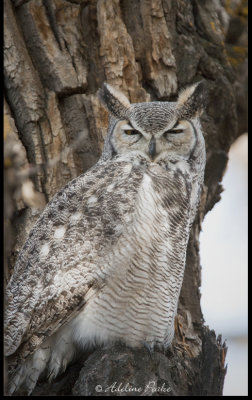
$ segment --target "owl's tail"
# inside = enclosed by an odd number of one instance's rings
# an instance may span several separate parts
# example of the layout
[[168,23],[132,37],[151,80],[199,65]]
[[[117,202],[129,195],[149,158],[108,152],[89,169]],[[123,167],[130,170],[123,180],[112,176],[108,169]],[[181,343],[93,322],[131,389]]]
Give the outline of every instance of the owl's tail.
[[68,364],[73,360],[77,353],[75,345],[72,338],[72,329],[71,325],[66,324],[53,335],[46,340],[39,349],[34,352],[15,372],[9,383],[9,395],[12,395],[16,393],[25,393],[25,395],[30,395],[33,391],[39,378],[44,374],[46,379],[46,374],[49,381],[50,382],[60,373],[65,371]]
[[26,360],[24,364],[19,367],[15,372],[13,377],[10,380],[8,387],[8,394],[11,395],[20,390],[24,390],[25,394],[30,395],[35,387],[37,382],[39,378],[46,368],[48,362],[50,358],[50,347],[38,349],[35,353]]

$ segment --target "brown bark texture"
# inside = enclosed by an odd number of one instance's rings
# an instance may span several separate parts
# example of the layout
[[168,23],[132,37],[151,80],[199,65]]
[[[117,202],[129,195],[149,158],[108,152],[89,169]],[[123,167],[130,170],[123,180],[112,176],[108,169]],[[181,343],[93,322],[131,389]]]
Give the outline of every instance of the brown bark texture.
[[[229,148],[236,138],[247,130],[247,1],[238,0],[4,0],[4,82],[5,88],[4,111],[4,161],[5,195],[4,211],[5,247],[5,283],[9,280],[16,257],[29,232],[45,205],[61,187],[93,165],[100,156],[108,123],[108,115],[98,100],[97,91],[105,81],[122,90],[131,102],[175,100],[180,88],[204,78],[208,87],[208,106],[201,118],[206,140],[207,158],[204,187],[199,212],[192,229],[188,247],[185,273],[176,322],[176,334],[171,348],[165,353],[156,351],[150,355],[145,348],[134,350],[118,344],[110,348],[96,349],[75,362],[52,384],[40,381],[33,395],[105,395],[109,396],[138,395],[160,396],[221,395],[226,371],[225,358],[227,349],[220,336],[216,338],[215,332],[205,326],[200,306],[201,268],[199,254],[199,232],[204,216],[220,198],[222,187],[220,183],[227,164]],[[130,386],[142,390],[130,392]]]

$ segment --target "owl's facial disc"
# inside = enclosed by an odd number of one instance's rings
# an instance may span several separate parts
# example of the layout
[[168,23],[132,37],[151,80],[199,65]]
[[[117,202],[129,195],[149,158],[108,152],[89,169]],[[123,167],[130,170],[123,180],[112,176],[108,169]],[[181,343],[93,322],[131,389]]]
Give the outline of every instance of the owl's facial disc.
[[159,131],[155,129],[153,133],[144,131],[139,126],[137,130],[129,121],[124,120],[117,123],[114,129],[111,139],[111,143],[116,154],[128,154],[134,152],[134,156],[138,154],[147,159],[147,161],[156,162],[162,160],[166,161],[175,154],[183,157],[190,153],[190,151],[194,142],[194,138],[193,129],[189,121],[185,120],[174,121],[168,124],[167,128]]

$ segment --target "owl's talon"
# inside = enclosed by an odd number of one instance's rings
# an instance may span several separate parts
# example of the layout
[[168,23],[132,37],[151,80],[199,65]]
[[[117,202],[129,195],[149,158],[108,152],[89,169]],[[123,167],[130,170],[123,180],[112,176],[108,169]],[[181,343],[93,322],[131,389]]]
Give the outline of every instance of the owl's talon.
[[163,345],[165,344],[159,343],[157,345],[158,351],[164,354],[165,354],[166,350],[165,346]]
[[152,357],[152,356],[154,352],[154,350],[153,345],[148,344],[150,343],[144,342],[143,343],[144,347],[146,348],[150,356],[151,359]]

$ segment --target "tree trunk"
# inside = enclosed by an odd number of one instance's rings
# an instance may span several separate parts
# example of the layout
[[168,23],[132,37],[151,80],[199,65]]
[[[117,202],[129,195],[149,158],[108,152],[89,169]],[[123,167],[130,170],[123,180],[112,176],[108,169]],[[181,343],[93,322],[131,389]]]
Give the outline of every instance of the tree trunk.
[[227,164],[229,148],[236,138],[246,130],[247,114],[246,89],[247,1],[238,0],[42,0],[4,0],[4,12],[5,142],[5,281],[10,278],[16,257],[30,230],[45,205],[61,187],[93,165],[100,157],[109,117],[97,98],[97,90],[105,81],[122,90],[132,102],[174,100],[180,88],[200,79],[207,80],[209,92],[207,109],[201,119],[206,141],[207,161],[204,186],[199,213],[193,226],[188,246],[186,267],[177,316],[175,337],[171,348],[165,353],[156,351],[150,355],[146,349],[133,350],[119,345],[108,348],[95,350],[70,366],[52,385],[42,381],[37,386],[33,394],[82,395],[221,395],[226,371],[225,363],[226,347],[204,323],[200,305],[201,269],[199,255],[199,236],[202,219],[220,198],[221,188],[220,182]]

